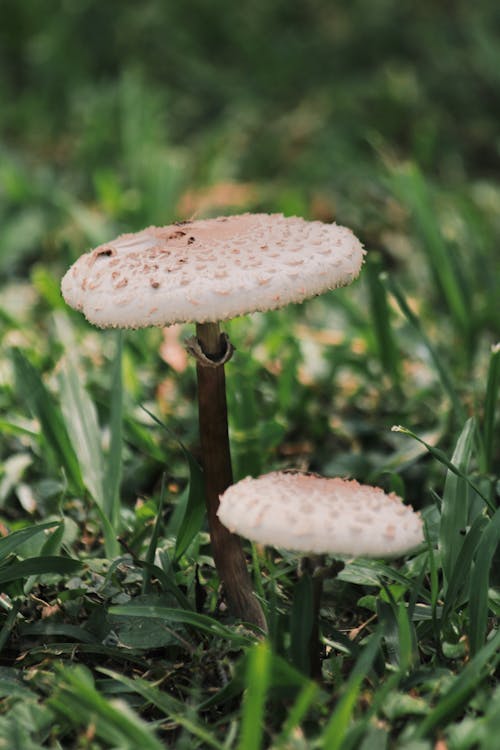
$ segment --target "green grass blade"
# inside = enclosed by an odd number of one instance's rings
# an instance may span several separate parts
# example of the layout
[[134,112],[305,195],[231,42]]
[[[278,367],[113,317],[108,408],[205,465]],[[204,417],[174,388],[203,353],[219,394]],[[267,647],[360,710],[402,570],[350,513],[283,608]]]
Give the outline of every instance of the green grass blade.
[[423,240],[422,246],[433,274],[437,288],[437,298],[444,298],[457,327],[462,333],[468,344],[471,331],[471,315],[470,304],[467,299],[450,250],[443,238],[425,179],[416,164],[410,164],[393,174],[392,183],[397,192],[411,209],[418,230]]
[[479,516],[473,523],[466,535],[461,548],[460,554],[456,559],[455,564],[450,576],[446,590],[444,600],[444,604],[441,617],[443,624],[446,624],[451,613],[459,603],[460,598],[463,593],[469,586],[474,556],[481,539],[484,529],[488,522],[485,517]]
[[55,711],[66,719],[73,728],[87,728],[90,723],[94,725],[97,736],[114,747],[124,750],[161,750],[165,747],[153,734],[151,729],[122,701],[106,699],[95,687],[90,673],[81,666],[68,668],[58,668],[58,678],[53,695],[48,699],[48,705]]
[[399,386],[401,382],[400,357],[390,322],[391,318],[391,312],[389,307],[386,287],[382,282],[380,277],[382,266],[378,258],[369,254],[364,273],[364,277],[367,281],[369,294],[371,318],[377,346],[377,351],[382,367],[395,386]]
[[37,371],[18,349],[12,349],[12,355],[16,376],[16,384],[20,393],[32,414],[39,420],[43,437],[58,469],[63,468],[70,485],[75,492],[79,493],[83,492],[83,482],[78,460],[70,439],[61,413]]
[[404,601],[402,601],[398,603],[397,614],[398,633],[399,645],[399,667],[402,673],[406,671],[417,661],[416,639],[413,626],[409,616],[409,611]]
[[161,606],[146,606],[131,604],[130,605],[118,606],[113,607],[109,609],[110,614],[141,617],[164,618],[172,622],[180,622],[207,633],[213,636],[220,637],[227,640],[236,646],[241,647],[250,645],[253,641],[250,637],[242,635],[223,625],[211,617],[190,611]]
[[429,563],[428,567],[430,586],[430,601],[433,627],[436,643],[440,644],[440,637],[437,612],[440,590],[437,559],[436,561],[436,555],[430,535],[428,525],[424,519],[424,533],[429,555]]
[[20,598],[12,603],[12,606],[4,620],[0,632],[0,653],[2,652],[5,645],[9,639],[13,630],[18,624],[17,620],[19,611],[23,605],[23,602]]
[[143,406],[144,411],[178,444],[187,462],[189,471],[189,486],[186,504],[181,523],[177,532],[174,559],[178,560],[186,550],[202,527],[206,512],[204,486],[202,469],[192,454],[158,418]]
[[312,681],[305,684],[294,703],[289,710],[283,725],[279,736],[273,745],[276,750],[282,750],[290,746],[291,736],[306,715],[309,709],[317,699],[319,692],[319,685]]
[[500,541],[500,510],[499,508],[489,522],[481,537],[470,581],[469,616],[469,640],[471,654],[475,655],[483,645],[486,637],[488,614],[488,594],[491,568],[494,555]]
[[492,466],[494,451],[494,429],[496,409],[496,405],[500,388],[500,343],[492,347],[488,371],[486,391],[484,406],[483,428],[482,435],[483,439],[484,461],[484,472],[488,473],[492,471]]
[[414,314],[394,279],[384,272],[380,278],[386,286],[397,302],[402,312],[409,322],[419,335],[429,353],[435,367],[443,388],[450,400],[457,422],[464,423],[466,416],[465,411],[461,403],[453,382],[446,367],[442,364],[440,356],[427,335],[418,317]]
[[58,376],[60,388],[61,405],[66,427],[79,462],[85,484],[95,502],[104,510],[104,465],[100,431],[95,406],[82,383],[82,377],[74,361],[69,357],[65,357],[61,363]]
[[63,518],[58,525],[47,537],[42,546],[41,551],[41,555],[59,555],[65,532],[65,523]]
[[462,478],[468,485],[484,502],[489,509],[494,512],[496,509],[492,502],[480,489],[461,468],[457,466],[448,458],[444,452],[428,443],[407,428],[400,425],[396,425],[391,428],[393,432],[400,432],[409,436],[421,443],[428,450],[430,454],[446,467],[452,473],[458,477]]
[[46,530],[51,529],[60,524],[59,520],[28,527],[27,528],[12,532],[4,537],[0,538],[0,562],[10,554],[15,551],[23,544],[34,536]]
[[108,518],[100,506],[96,504],[95,509],[101,523],[104,540],[105,553],[109,559],[116,558],[121,553],[121,548],[117,538],[115,530],[112,527]]
[[177,600],[181,608],[187,610],[194,609],[189,600],[177,584],[174,572],[169,559],[163,561],[167,553],[161,550],[159,555],[162,562],[162,566],[148,564],[147,562],[137,561],[138,565],[148,572],[149,576],[156,578],[164,591],[172,594]]
[[238,750],[259,750],[262,746],[266,698],[270,682],[271,668],[271,651],[267,641],[263,641],[253,646],[247,656],[246,689],[244,696],[242,718]]
[[184,514],[177,533],[174,557],[177,561],[183,555],[203,525],[206,513],[205,496],[202,470],[198,463],[190,452],[183,448],[183,450],[189,469],[189,486],[187,500]]
[[[468,495],[468,485],[464,478],[448,470],[443,491],[439,540],[440,544],[443,572],[446,582],[450,581],[457,559],[460,554],[464,539],[463,535],[468,523],[469,510]],[[458,440],[452,458],[452,462],[462,474],[466,473],[473,455],[475,432],[475,420],[471,417],[466,423]]]
[[424,737],[430,733],[437,727],[442,724],[451,722],[475,692],[481,683],[492,672],[500,661],[500,630],[474,657],[454,680],[451,686],[437,704],[424,719],[417,728],[415,734],[412,738],[419,739]]
[[57,318],[58,330],[62,340],[66,342],[67,353],[59,372],[62,406],[67,429],[71,436],[76,447],[79,463],[85,478],[85,484],[93,499],[102,524],[105,541],[106,554],[110,557],[118,556],[120,550],[116,539],[119,529],[119,489],[121,477],[121,453],[122,445],[121,422],[122,418],[121,361],[121,333],[119,333],[113,372],[113,381],[110,422],[111,444],[108,460],[105,464],[100,431],[95,406],[82,383],[76,356],[72,353],[74,349],[74,342],[64,323],[64,318]]
[[108,512],[110,503],[105,502],[105,481],[103,451],[101,443],[101,436],[94,404],[84,387],[75,364],[68,356],[63,362],[59,373],[62,407],[67,430],[73,441],[80,466],[83,472],[85,484],[93,500],[102,525],[105,543],[106,555],[111,558],[119,554],[120,548],[116,538],[118,530]]
[[120,489],[122,477],[123,420],[123,384],[122,365],[123,341],[124,335],[122,330],[116,333],[116,348],[112,368],[110,394],[110,417],[109,421],[110,435],[110,444],[106,462],[104,477],[104,486],[105,490],[103,508],[110,521],[111,527],[115,530],[119,528],[120,512]]
[[43,636],[42,641],[44,641],[46,636],[62,636],[76,642],[81,643],[94,644],[99,642],[95,635],[81,627],[60,622],[53,622],[50,620],[42,620],[25,624],[19,626],[19,634],[31,637],[37,635]]
[[162,522],[163,510],[166,492],[166,476],[165,473],[162,477],[161,488],[156,517],[149,545],[146,553],[145,560],[143,583],[142,590],[144,594],[151,590],[150,581],[150,574],[149,570],[154,564],[156,553]]
[[346,683],[342,694],[319,740],[319,746],[327,750],[341,750],[343,741],[349,726],[354,709],[357,702],[363,681],[370,671],[379,649],[382,633],[379,631],[371,636],[370,641],[361,653]]
[[[63,519],[58,526],[48,535],[41,548],[40,555],[42,557],[59,555],[65,530],[65,524]],[[31,591],[32,587],[37,583],[37,576],[31,576],[26,582],[24,589],[25,594]]]
[[34,575],[40,575],[49,573],[63,576],[72,575],[76,572],[81,569],[82,565],[80,561],[71,558],[59,556],[41,556],[3,565],[0,569],[0,584],[21,579]]
[[167,717],[186,729],[189,733],[203,742],[208,747],[212,747],[216,750],[224,750],[225,746],[218,742],[203,725],[187,714],[185,704],[167,693],[158,689],[142,678],[131,679],[121,674],[105,668],[100,668],[99,671],[127,687],[133,692],[137,693],[161,711]]
[[238,355],[231,367],[226,377],[231,453],[234,466],[234,477],[235,481],[248,476],[258,476],[262,469],[263,449],[255,392],[255,385],[258,381],[258,369],[251,357],[243,352],[238,351]]
[[[393,600],[389,603],[378,597],[376,604],[376,609],[378,621],[383,629],[383,638],[388,660],[393,668],[400,668],[401,664],[400,653],[399,628],[397,618],[397,605]],[[384,591],[390,595],[388,588],[384,584]]]

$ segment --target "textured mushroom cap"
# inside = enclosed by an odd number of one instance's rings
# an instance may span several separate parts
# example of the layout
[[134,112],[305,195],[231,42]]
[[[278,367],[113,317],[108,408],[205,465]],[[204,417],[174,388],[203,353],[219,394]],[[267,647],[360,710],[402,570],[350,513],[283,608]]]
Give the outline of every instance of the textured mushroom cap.
[[364,254],[362,246],[349,229],[317,221],[309,222],[297,217],[286,218],[280,214],[245,214],[236,216],[186,222],[163,227],[151,227],[134,234],[125,234],[81,256],[68,271],[62,280],[62,294],[69,305],[83,312],[89,321],[101,327],[136,328],[185,322],[215,322],[252,312],[278,308],[350,283],[359,274]]
[[220,498],[219,519],[228,529],[256,542],[297,551],[333,555],[389,558],[403,555],[418,546],[423,541],[422,518],[393,493],[387,495],[382,489],[339,478],[325,478],[307,474],[274,472],[255,479],[248,477],[228,488]]

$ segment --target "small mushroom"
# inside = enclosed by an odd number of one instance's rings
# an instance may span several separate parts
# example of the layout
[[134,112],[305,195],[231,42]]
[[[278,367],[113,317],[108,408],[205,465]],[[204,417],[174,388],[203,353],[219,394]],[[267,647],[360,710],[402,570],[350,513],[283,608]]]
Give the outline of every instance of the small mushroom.
[[[327,554],[335,558],[354,557],[391,558],[401,556],[413,550],[423,542],[423,526],[421,518],[394,493],[387,494],[380,488],[360,484],[355,480],[321,477],[317,475],[285,472],[274,472],[255,478],[248,477],[230,487],[221,495],[218,516],[221,522],[230,530],[258,543],[314,555],[312,559]],[[319,677],[321,673],[319,650],[319,609],[322,585],[321,570],[313,571],[314,618],[309,649],[312,676]]]
[[[232,482],[227,422],[224,365],[233,352],[227,337],[219,331],[219,322],[251,312],[275,309],[350,283],[360,272],[364,253],[362,246],[350,230],[336,225],[275,214],[245,214],[234,216],[185,222],[164,227],[150,227],[138,233],[124,235],[80,257],[62,279],[62,293],[67,303],[84,314],[90,322],[101,327],[140,328],[186,322],[196,322],[196,339],[190,341],[189,349],[197,361],[200,434],[208,516],[214,560],[233,613],[264,628],[265,622],[261,608],[253,593],[240,540],[222,526],[216,515],[220,495]],[[118,297],[113,284],[113,274],[118,273],[129,281]],[[298,272],[290,278],[290,267]]]

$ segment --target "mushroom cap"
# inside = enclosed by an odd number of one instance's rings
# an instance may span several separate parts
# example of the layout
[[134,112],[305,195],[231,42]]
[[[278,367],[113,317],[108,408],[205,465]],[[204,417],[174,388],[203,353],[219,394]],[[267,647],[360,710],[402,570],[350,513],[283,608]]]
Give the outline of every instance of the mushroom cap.
[[256,542],[301,552],[358,557],[392,558],[402,555],[417,547],[423,540],[423,526],[421,518],[394,493],[386,494],[382,489],[339,478],[325,478],[309,474],[274,472],[255,478],[247,477],[229,488],[221,495],[218,515],[220,520],[228,529]]
[[233,216],[185,222],[162,227],[150,227],[138,233],[123,235],[81,256],[66,273],[62,281],[62,292],[67,304],[84,313],[91,323],[103,327],[139,328],[185,322],[216,322],[252,312],[275,309],[350,283],[359,274],[364,254],[363,247],[349,229],[331,224],[274,214],[245,214]]

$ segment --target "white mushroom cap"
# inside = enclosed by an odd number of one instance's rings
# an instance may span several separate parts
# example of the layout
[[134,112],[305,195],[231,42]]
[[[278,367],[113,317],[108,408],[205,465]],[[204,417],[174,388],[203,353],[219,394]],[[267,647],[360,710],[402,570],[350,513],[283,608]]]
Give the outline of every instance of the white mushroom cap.
[[101,327],[136,328],[185,322],[216,322],[252,312],[278,308],[350,283],[359,274],[364,254],[362,246],[349,229],[317,221],[309,222],[297,217],[287,218],[280,214],[245,214],[236,216],[186,222],[163,227],[151,227],[134,234],[126,234],[81,256],[68,271],[62,280],[62,293],[68,304],[84,313],[89,321]]
[[422,519],[394,493],[386,494],[382,489],[339,478],[325,478],[307,474],[274,472],[255,479],[248,477],[228,488],[220,498],[219,519],[228,529],[256,542],[303,552],[358,557],[392,558],[402,555],[417,547],[423,540]]

